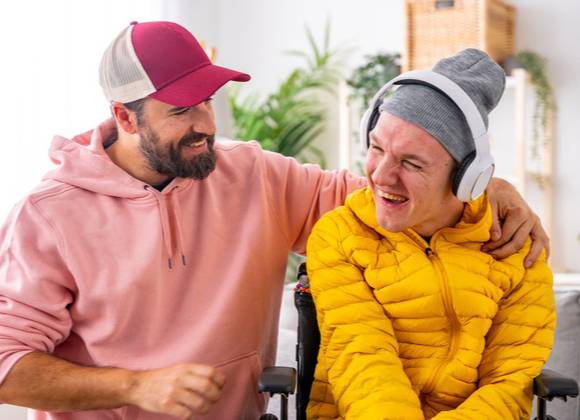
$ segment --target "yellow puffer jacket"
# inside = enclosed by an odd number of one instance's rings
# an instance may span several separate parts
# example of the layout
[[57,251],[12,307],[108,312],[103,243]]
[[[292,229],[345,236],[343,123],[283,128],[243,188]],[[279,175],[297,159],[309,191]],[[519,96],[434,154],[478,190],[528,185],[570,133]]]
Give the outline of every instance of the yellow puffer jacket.
[[532,379],[539,374],[550,353],[555,325],[555,312],[551,273],[543,257],[527,270],[522,265],[530,246],[499,262],[479,249],[489,238],[491,212],[485,196],[467,205],[457,226],[436,231],[429,244],[412,230],[391,234],[377,225],[373,198],[369,189],[355,191],[343,206],[325,215],[316,225],[308,242],[307,265],[321,333],[321,345],[308,411],[308,419],[462,419],[529,419],[532,394]]

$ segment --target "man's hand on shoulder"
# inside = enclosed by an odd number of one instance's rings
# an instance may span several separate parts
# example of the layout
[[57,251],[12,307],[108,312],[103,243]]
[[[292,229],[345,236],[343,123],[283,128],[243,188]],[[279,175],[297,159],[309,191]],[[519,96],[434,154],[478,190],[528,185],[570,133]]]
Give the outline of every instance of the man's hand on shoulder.
[[546,253],[548,257],[550,243],[547,234],[543,228],[540,219],[530,208],[514,187],[505,180],[493,178],[487,189],[493,216],[493,221],[490,241],[486,243],[482,250],[491,254],[494,258],[501,259],[513,254],[520,250],[524,245],[529,236],[533,241],[529,252],[525,260],[525,267],[529,268],[541,254],[542,249],[546,248]]
[[219,400],[225,379],[224,375],[211,366],[194,364],[182,364],[171,367],[147,371],[135,372],[133,376],[133,382],[131,386],[129,399],[132,404],[148,411],[170,415],[180,419],[189,419],[196,414],[204,414],[208,412],[213,404]]

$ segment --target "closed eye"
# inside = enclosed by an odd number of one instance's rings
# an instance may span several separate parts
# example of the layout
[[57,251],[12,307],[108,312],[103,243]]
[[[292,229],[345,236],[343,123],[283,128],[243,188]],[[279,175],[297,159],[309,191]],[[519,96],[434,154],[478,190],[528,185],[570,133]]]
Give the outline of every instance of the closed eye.
[[178,109],[173,112],[173,115],[180,115],[184,114],[192,108],[189,107],[186,107]]
[[422,169],[422,167],[406,159],[402,161],[403,166],[404,166],[409,169],[417,171]]
[[371,149],[375,150],[376,151],[381,152],[384,150],[375,143],[371,143]]

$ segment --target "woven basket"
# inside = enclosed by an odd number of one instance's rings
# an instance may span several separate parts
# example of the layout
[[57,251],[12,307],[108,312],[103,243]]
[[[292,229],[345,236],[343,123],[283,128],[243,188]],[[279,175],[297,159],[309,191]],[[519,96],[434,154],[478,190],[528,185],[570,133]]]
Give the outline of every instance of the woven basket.
[[514,31],[515,9],[501,0],[406,0],[406,49],[403,59],[403,71],[418,69],[427,69],[440,59],[452,55],[458,51],[469,47],[473,47],[485,50],[496,62],[501,63],[506,57],[514,54]]

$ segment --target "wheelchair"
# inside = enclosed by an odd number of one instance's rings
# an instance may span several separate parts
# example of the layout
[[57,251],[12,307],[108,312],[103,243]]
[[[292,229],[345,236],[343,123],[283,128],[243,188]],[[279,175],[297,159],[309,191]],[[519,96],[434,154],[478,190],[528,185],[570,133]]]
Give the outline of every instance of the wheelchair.
[[[261,393],[269,392],[271,396],[279,393],[281,399],[280,420],[288,420],[288,395],[296,392],[296,420],[306,420],[306,411],[312,386],[320,341],[320,334],[318,328],[314,303],[311,295],[308,291],[309,286],[306,269],[306,263],[301,263],[297,274],[298,284],[294,292],[294,302],[298,312],[298,324],[296,354],[297,369],[285,367],[271,367],[264,369],[259,380],[258,388]],[[537,399],[537,417],[533,420],[556,420],[555,418],[547,414],[547,403],[555,398],[559,398],[566,401],[568,397],[578,397],[578,384],[576,380],[564,376],[551,370],[544,369],[539,376],[534,379],[533,392]],[[259,420],[279,420],[274,414],[263,414]]]

